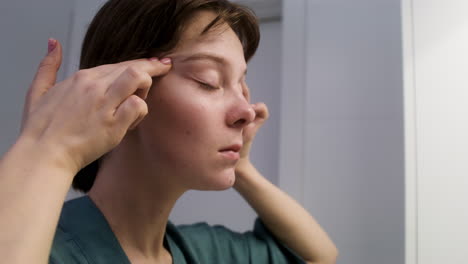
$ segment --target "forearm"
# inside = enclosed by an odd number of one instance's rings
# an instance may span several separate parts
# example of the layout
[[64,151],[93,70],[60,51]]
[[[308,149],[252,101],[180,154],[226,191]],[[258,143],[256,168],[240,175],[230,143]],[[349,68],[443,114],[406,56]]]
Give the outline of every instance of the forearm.
[[257,213],[264,223],[279,240],[309,263],[335,263],[337,255],[337,250],[334,244],[324,231],[310,214],[300,205],[289,196],[267,180],[250,164],[237,171],[235,188],[241,194]]
[[73,171],[65,168],[55,161],[50,149],[45,149],[25,140],[20,140],[0,159],[0,254],[4,263],[47,263],[53,238],[60,213],[65,197],[74,175]]

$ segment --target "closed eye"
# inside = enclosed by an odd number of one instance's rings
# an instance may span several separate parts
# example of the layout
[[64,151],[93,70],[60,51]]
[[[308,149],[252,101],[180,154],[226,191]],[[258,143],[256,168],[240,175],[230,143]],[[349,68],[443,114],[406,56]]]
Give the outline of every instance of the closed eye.
[[196,80],[196,81],[202,88],[210,90],[215,90],[219,88],[217,87],[216,87],[207,83],[206,83]]

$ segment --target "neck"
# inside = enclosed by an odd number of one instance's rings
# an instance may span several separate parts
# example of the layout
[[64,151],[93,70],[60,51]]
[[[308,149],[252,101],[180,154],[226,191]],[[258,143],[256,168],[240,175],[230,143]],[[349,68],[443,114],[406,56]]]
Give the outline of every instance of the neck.
[[166,227],[170,213],[176,201],[186,191],[169,181],[170,177],[158,166],[154,163],[146,162],[144,154],[140,155],[135,155],[138,151],[129,152],[119,147],[113,150],[112,155],[103,162],[89,195],[106,218],[123,249],[133,263],[135,259],[142,260],[160,260],[169,257],[168,253],[163,244]]

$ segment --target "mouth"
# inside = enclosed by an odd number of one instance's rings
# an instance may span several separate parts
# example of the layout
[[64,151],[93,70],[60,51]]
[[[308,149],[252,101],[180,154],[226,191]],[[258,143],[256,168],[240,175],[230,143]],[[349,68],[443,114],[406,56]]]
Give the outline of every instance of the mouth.
[[241,144],[234,144],[223,148],[218,151],[222,152],[227,151],[239,152],[241,150],[242,146]]
[[237,161],[240,157],[240,151],[242,147],[242,145],[240,144],[234,144],[223,148],[219,150],[219,153],[225,158],[231,160],[235,160]]

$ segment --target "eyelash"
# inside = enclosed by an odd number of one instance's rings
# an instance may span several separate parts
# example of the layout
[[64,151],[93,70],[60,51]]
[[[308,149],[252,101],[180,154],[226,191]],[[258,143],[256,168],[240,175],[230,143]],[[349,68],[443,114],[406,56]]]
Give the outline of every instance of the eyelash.
[[202,88],[210,90],[214,90],[218,89],[218,88],[209,84],[198,81],[197,82]]

